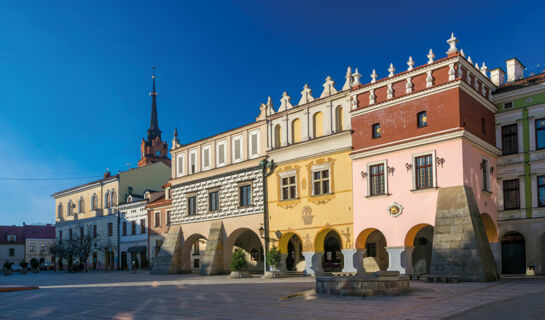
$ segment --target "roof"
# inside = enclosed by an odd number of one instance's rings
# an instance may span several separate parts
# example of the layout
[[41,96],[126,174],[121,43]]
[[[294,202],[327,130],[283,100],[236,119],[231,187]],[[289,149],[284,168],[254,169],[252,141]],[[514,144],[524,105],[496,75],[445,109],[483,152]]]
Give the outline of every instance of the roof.
[[25,239],[55,239],[55,227],[51,225],[25,225],[24,227],[23,225],[24,231],[24,235]]
[[111,176],[97,180],[87,183],[70,188],[59,191],[53,194],[52,197],[54,197],[62,193],[63,193],[77,189],[83,187],[91,185],[98,183],[107,181],[115,179],[119,177],[119,173],[115,175]]
[[165,192],[163,189],[162,191],[156,192],[151,194],[150,200],[147,206],[147,208],[153,208],[171,204],[173,200],[165,199]]
[[542,72],[542,73],[521,79],[512,82],[506,83],[502,86],[496,89],[495,94],[506,92],[527,87],[534,85],[545,83],[545,72]]
[[[14,226],[0,226],[0,244],[24,244],[24,227]],[[8,241],[7,237],[9,236],[7,235],[15,235],[17,240],[13,241]]]

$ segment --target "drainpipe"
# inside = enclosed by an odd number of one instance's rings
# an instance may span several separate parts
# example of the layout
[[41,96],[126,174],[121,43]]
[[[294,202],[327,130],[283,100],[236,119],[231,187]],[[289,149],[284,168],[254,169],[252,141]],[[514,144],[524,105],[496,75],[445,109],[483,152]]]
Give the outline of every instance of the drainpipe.
[[268,222],[269,220],[268,216],[267,193],[268,195],[267,188],[267,178],[272,175],[275,169],[274,160],[268,161],[266,156],[265,159],[260,161],[259,165],[262,171],[263,181],[263,193],[264,215],[264,219],[263,228],[264,226],[263,238],[265,243],[264,250],[264,276],[267,271],[267,267],[266,256],[268,248],[269,242],[269,226]]

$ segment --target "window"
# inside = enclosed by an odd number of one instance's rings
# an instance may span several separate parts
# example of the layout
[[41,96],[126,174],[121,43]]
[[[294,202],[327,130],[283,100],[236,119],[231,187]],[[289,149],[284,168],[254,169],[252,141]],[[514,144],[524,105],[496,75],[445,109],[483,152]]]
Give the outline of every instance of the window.
[[62,242],[63,236],[63,235],[62,231],[59,231],[59,241]]
[[72,240],[72,229],[69,229],[69,239]]
[[313,195],[317,195],[326,194],[330,192],[329,187],[330,187],[329,182],[330,182],[329,175],[329,169],[325,169],[327,170],[314,171],[312,176],[313,180]]
[[517,124],[513,124],[511,125],[503,126],[502,129],[502,143],[503,155],[506,155],[518,153],[518,143],[517,128]]
[[219,166],[223,166],[226,164],[225,159],[225,141],[222,141],[218,143],[216,147],[216,161],[218,168]]
[[421,112],[417,113],[417,126],[418,128],[427,127],[427,115],[426,111]]
[[84,199],[82,198],[81,197],[78,203],[78,213],[83,213],[84,211]]
[[219,210],[219,191],[211,191],[213,192],[209,192],[209,211],[215,211]]
[[505,109],[509,109],[512,108],[513,104],[512,102],[507,102],[503,104],[503,108]]
[[336,132],[339,132],[343,130],[343,108],[339,106],[339,107],[336,108]]
[[281,177],[281,190],[282,200],[286,200],[295,199],[297,196],[296,189],[296,177],[295,175],[291,175],[289,176]]
[[489,168],[489,164],[488,160],[484,159],[483,159],[480,166],[481,166],[482,177],[483,189],[485,191],[489,191],[490,189],[490,183]]
[[113,236],[113,223],[109,222],[111,223],[108,223],[108,235],[109,237]]
[[193,250],[192,255],[200,255],[200,243],[198,239],[193,245]]
[[203,147],[202,152],[202,168],[203,170],[207,170],[210,169],[210,146],[205,146],[207,147]]
[[110,199],[109,195],[109,191],[108,190],[105,194],[104,199],[104,207],[106,208],[110,207],[109,201]]
[[169,226],[170,226],[171,222],[171,211],[167,211],[166,214],[167,215],[166,220],[167,218],[166,225]]
[[63,207],[62,203],[59,203],[58,208],[58,217],[61,218],[62,218],[63,214]]
[[537,178],[537,182],[538,202],[538,206],[541,207],[545,207],[545,176],[538,176]]
[[96,238],[97,236],[97,226],[95,225],[93,225],[93,237]]
[[196,173],[197,167],[196,168],[197,161],[196,159],[197,155],[195,150],[194,150],[189,153],[189,173],[192,174]]
[[415,162],[416,188],[417,189],[430,188],[434,186],[433,181],[433,159],[432,155],[424,155],[426,156],[415,157]]
[[127,223],[125,220],[122,224],[122,235],[125,236],[127,235]]
[[232,156],[233,162],[237,162],[242,161],[242,136],[237,136],[232,139]]
[[301,141],[301,120],[298,118],[292,121],[291,129],[292,139],[292,143],[297,143]]
[[538,119],[535,121],[535,125],[536,145],[536,149],[545,149],[545,118],[540,118],[542,119]]
[[67,215],[70,216],[73,214],[73,207],[74,205],[72,201],[71,200],[68,202]]
[[97,210],[98,208],[98,198],[96,194],[93,194],[91,202],[91,210]]
[[239,203],[241,207],[244,207],[251,206],[252,202],[252,196],[251,191],[252,193],[252,188],[250,184],[246,185],[244,185],[239,187]]
[[29,248],[30,252],[35,252],[35,243],[31,243]]
[[185,158],[184,154],[178,154],[177,153],[176,158],[177,176],[183,176],[185,173],[184,165],[185,163]]
[[161,220],[160,217],[160,212],[155,212],[155,225],[154,225],[156,228],[161,226],[160,221]]
[[115,190],[112,190],[111,195],[111,206],[115,206],[117,205],[117,201],[116,192]]
[[40,246],[40,253],[45,253],[46,251],[46,244],[43,244],[43,242]]
[[188,199],[188,215],[195,215],[197,212],[196,200],[196,196],[189,196]]
[[380,123],[377,123],[372,125],[372,138],[377,138],[381,137],[381,132]]
[[259,130],[257,130],[249,133],[249,148],[250,158],[254,158],[259,156],[260,151],[259,140]]
[[279,124],[275,126],[274,131],[274,146],[275,148],[279,148],[282,146],[281,137],[281,127]]
[[9,256],[11,257],[15,256],[15,248],[9,248]]
[[367,243],[366,246],[366,256],[369,257],[377,257],[377,244],[375,243]]
[[517,178],[512,180],[503,180],[504,204],[504,210],[520,209],[519,181]]
[[314,114],[313,119],[313,137],[316,138],[323,136],[324,132],[323,131],[323,122],[324,124],[323,118],[323,114],[322,112],[318,112]]
[[134,235],[136,234],[136,221],[131,221],[131,234]]
[[83,238],[84,236],[84,228],[82,227],[80,227],[80,238]]
[[146,232],[146,228],[145,219],[141,219],[140,222],[141,234],[145,234]]
[[483,116],[483,118],[481,118],[481,125],[482,133],[485,134],[486,134],[486,120]]
[[377,195],[381,195],[385,194],[385,179],[384,164],[376,164],[378,165],[373,165],[369,167],[370,175],[370,187],[369,185],[370,190],[369,194],[372,196]]

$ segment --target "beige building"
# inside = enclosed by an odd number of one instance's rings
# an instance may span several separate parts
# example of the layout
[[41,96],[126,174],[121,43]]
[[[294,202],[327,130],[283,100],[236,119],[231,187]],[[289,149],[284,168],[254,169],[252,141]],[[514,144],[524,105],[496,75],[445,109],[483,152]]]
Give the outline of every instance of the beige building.
[[23,225],[25,245],[25,261],[28,262],[34,258],[43,263],[54,263],[55,259],[50,250],[55,242],[55,227],[49,224],[45,225]]

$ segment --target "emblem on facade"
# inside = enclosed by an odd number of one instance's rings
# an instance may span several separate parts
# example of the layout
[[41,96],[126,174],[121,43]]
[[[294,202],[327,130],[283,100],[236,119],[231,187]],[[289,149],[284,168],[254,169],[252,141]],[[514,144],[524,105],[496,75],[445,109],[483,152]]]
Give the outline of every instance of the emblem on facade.
[[314,217],[312,214],[312,208],[309,206],[305,206],[304,208],[303,206],[302,215],[303,223],[306,225],[308,225],[312,224],[313,218]]
[[389,205],[387,210],[389,215],[395,218],[396,217],[398,217],[403,211],[403,206],[396,202],[394,202],[390,206]]

